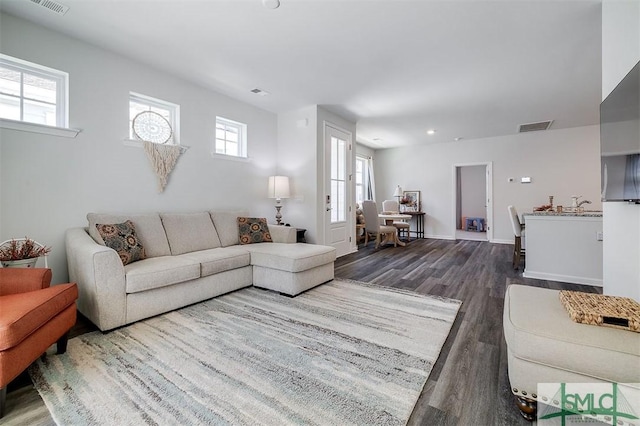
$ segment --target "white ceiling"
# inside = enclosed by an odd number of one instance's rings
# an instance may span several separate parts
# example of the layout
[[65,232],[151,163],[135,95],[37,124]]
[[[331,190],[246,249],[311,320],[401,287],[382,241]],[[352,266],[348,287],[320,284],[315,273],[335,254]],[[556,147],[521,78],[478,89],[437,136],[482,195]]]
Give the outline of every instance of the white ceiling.
[[[286,0],[275,10],[265,8],[260,0],[100,0],[55,0],[71,8],[63,17],[27,0],[0,0],[0,10],[152,65],[238,99],[276,113],[316,103],[357,122],[358,141],[375,148],[453,141],[457,137],[472,139],[517,133],[519,124],[553,119],[552,129],[598,124],[601,87],[601,0],[533,1]],[[256,87],[271,93],[263,97],[249,92]],[[425,133],[430,127],[438,130],[432,137]]]

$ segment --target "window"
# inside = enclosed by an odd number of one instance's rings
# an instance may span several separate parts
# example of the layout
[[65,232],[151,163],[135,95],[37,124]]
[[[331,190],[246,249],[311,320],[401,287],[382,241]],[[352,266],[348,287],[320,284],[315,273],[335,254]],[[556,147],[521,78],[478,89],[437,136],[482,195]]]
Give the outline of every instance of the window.
[[1,54],[0,53],[0,118],[23,122],[63,128],[68,128],[68,77],[67,73]]
[[330,179],[331,191],[331,223],[341,222],[345,221],[346,209],[346,167],[345,163],[347,147],[347,141],[338,137],[331,136],[331,174]]
[[214,154],[247,158],[247,125],[235,121],[220,117],[216,117],[216,128],[215,149]]
[[373,199],[372,188],[372,178],[369,163],[369,158],[361,156],[356,156],[356,171],[355,175],[356,183],[355,188],[356,194],[355,198],[357,203],[361,206],[363,200]]
[[133,140],[137,139],[133,131],[133,119],[140,113],[146,111],[152,111],[158,113],[168,121],[171,126],[172,132],[172,137],[166,144],[179,145],[179,113],[180,109],[179,105],[133,92],[130,92],[129,109],[129,138]]

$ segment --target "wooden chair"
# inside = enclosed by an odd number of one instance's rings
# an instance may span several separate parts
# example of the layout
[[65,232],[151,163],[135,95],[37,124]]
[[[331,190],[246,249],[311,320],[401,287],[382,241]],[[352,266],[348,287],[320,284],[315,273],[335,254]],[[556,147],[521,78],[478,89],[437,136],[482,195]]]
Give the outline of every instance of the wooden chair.
[[[398,230],[399,237],[406,233],[407,241],[410,241],[410,224],[405,221],[394,221],[393,224]],[[385,200],[382,204],[382,208],[383,212],[388,212],[386,211],[397,213],[399,212],[399,203],[394,200]]]
[[518,214],[514,206],[508,205],[508,210],[514,234],[515,237],[512,263],[514,269],[518,269],[520,264],[521,257],[525,257],[525,237],[524,233],[525,228],[524,224],[521,224],[519,218]]
[[387,235],[386,239],[390,237],[394,240],[394,247],[398,246],[397,245],[393,237],[397,232],[397,228],[394,226],[381,225],[378,215],[378,210],[375,201],[365,200],[363,203],[363,211],[365,218],[365,247],[368,243],[368,237],[370,234],[376,236],[376,243],[375,248],[377,249],[380,245],[382,241],[382,235]]
[[0,418],[4,415],[7,385],[21,373],[53,344],[57,342],[57,354],[66,352],[67,334],[76,321],[76,302],[78,291],[75,283],[57,285],[50,287],[51,269],[41,268],[0,268]]

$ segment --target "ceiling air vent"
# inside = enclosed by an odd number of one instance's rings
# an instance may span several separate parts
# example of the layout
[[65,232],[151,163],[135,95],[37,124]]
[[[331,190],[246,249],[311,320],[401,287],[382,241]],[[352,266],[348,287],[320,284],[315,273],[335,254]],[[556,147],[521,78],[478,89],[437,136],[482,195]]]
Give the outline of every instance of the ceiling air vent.
[[65,15],[69,8],[69,7],[54,1],[50,0],[29,0],[33,3],[48,9],[60,15]]
[[261,96],[265,96],[269,94],[269,93],[263,90],[258,88],[253,88],[255,89],[250,90],[250,92]]
[[522,124],[519,127],[519,133],[535,131],[548,130],[552,124],[553,120],[538,122],[534,123]]

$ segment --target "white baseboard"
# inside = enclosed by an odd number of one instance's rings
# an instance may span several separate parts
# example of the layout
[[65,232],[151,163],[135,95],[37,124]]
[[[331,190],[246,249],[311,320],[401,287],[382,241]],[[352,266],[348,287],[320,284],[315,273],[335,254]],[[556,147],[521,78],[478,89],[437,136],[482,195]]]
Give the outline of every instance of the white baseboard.
[[346,255],[350,254],[355,253],[358,251],[358,246],[352,246],[351,248],[350,246],[350,251],[344,254],[343,256]]
[[434,235],[429,234],[425,234],[425,238],[433,239],[448,240],[454,240],[457,239],[453,236]]
[[[456,237],[452,236],[439,235],[425,234],[425,238],[433,239],[448,240],[456,240]],[[491,242],[489,243],[502,244],[509,244],[513,245],[514,241],[512,240],[494,239],[488,242]]]
[[489,242],[497,244],[508,244],[512,245],[514,244],[514,240],[495,239],[494,239],[493,239]]
[[553,281],[563,282],[596,286],[601,287],[603,286],[602,279],[592,278],[586,277],[570,276],[540,272],[529,271],[525,270],[523,273],[523,277],[528,278],[540,279],[544,280]]

